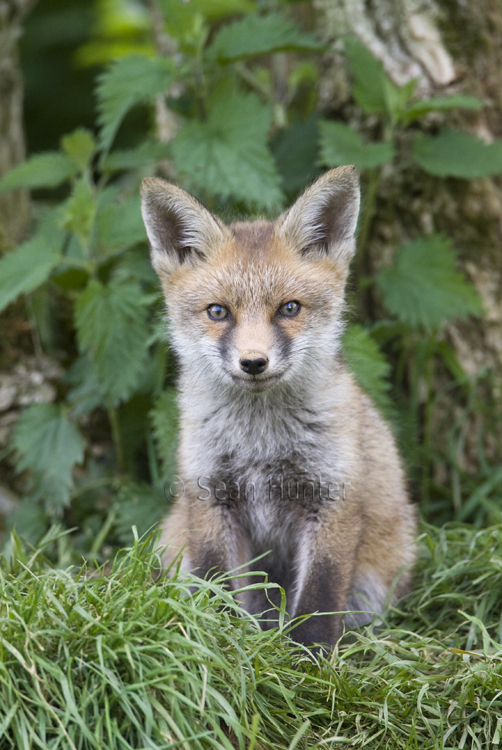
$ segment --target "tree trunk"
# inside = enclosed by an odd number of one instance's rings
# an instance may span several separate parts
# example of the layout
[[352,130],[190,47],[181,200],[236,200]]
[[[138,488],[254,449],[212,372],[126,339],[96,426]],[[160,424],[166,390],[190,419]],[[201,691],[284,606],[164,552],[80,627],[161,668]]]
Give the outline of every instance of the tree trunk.
[[[23,83],[18,60],[18,41],[22,32],[21,24],[25,16],[37,0],[0,0],[0,177],[25,158],[25,148],[23,122]],[[0,251],[17,243],[23,237],[28,219],[29,198],[27,190],[15,190],[0,195]]]
[[[348,34],[361,40],[381,62],[392,80],[400,86],[413,78],[420,78],[418,96],[442,96],[460,92],[477,96],[488,104],[480,111],[455,110],[447,115],[428,116],[453,127],[467,130],[488,142],[502,136],[502,0],[481,0],[477,2],[420,0],[314,0],[320,32],[329,45],[320,82],[320,97],[323,105],[350,122],[355,113],[350,104],[350,86],[343,55],[343,37]],[[468,375],[477,378],[487,371],[491,373],[490,398],[499,399],[502,381],[502,183],[500,178],[468,180],[435,178],[415,166],[384,178],[379,191],[376,214],[370,230],[368,268],[373,273],[389,261],[395,248],[403,242],[431,232],[442,232],[451,238],[458,252],[462,269],[475,285],[483,301],[485,312],[483,319],[448,325],[442,335],[453,345],[460,363]],[[501,422],[485,440],[488,458],[496,459],[498,449],[493,444],[502,441]],[[477,468],[476,450],[467,448],[459,461],[468,469]],[[466,444],[476,441],[480,431],[471,413]]]

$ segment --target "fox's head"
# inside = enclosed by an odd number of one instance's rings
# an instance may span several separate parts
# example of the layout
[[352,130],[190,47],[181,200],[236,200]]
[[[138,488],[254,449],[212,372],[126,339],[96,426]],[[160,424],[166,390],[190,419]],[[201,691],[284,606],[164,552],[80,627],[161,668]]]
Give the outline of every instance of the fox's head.
[[252,391],[266,391],[281,382],[291,382],[311,376],[333,358],[339,346],[345,286],[349,263],[355,251],[355,232],[360,198],[358,174],[354,167],[341,167],[325,174],[302,194],[293,205],[273,222],[260,221],[233,224],[227,227],[184,190],[157,178],[144,180],[142,188],[142,212],[151,246],[152,263],[161,280],[167,303],[173,343],[183,367],[194,374],[201,373],[206,383],[217,381]]

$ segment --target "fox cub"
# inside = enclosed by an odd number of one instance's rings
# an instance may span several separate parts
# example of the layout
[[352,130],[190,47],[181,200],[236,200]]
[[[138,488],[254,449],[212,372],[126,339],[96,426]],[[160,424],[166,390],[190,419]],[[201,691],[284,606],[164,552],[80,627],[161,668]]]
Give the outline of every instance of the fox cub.
[[[160,278],[167,302],[172,344],[180,360],[179,399],[182,419],[177,468],[183,489],[163,527],[162,543],[170,543],[164,556],[168,565],[183,548],[182,568],[205,576],[209,571],[262,570],[286,591],[288,613],[294,617],[311,613],[352,612],[344,615],[347,626],[364,624],[407,589],[414,556],[415,517],[406,492],[404,476],[391,432],[345,366],[340,343],[344,322],[344,288],[355,247],[354,236],[360,201],[358,174],[352,166],[329,171],[303,193],[289,210],[272,222],[235,223],[227,227],[184,190],[158,179],[145,179],[142,188],[144,220],[151,245],[152,263]],[[343,630],[343,614],[327,614],[303,620],[292,635],[300,644],[335,643]],[[243,603],[247,610],[273,619],[274,609],[262,591],[249,591]]]

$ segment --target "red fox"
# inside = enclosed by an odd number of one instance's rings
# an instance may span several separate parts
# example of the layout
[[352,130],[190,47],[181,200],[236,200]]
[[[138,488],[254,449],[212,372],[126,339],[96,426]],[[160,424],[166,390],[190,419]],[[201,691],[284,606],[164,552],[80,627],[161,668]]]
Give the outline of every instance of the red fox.
[[[226,226],[183,189],[153,177],[142,182],[143,216],[151,246],[152,263],[161,280],[167,304],[172,344],[180,360],[179,399],[182,420],[177,465],[184,489],[163,525],[162,543],[169,543],[164,558],[168,566],[183,547],[183,569],[194,570],[201,576],[242,566],[250,572],[263,570],[286,591],[288,615],[295,617],[317,612],[332,613],[304,619],[292,634],[295,640],[308,646],[318,643],[335,644],[345,625],[364,624],[408,589],[415,552],[416,521],[392,433],[345,366],[340,344],[344,323],[344,288],[355,247],[355,232],[360,199],[358,174],[354,167],[340,167],[323,175],[274,221],[240,222]],[[248,592],[243,605],[253,614],[270,610],[264,628],[274,621],[264,590]]]

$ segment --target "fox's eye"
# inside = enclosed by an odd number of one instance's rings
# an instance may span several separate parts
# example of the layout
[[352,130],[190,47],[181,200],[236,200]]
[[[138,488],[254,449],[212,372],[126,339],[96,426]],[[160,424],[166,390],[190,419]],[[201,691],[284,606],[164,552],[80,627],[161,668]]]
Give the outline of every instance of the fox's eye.
[[214,304],[207,307],[207,312],[209,317],[214,320],[222,320],[228,317],[229,313],[229,310],[223,306],[218,304]]
[[299,312],[301,308],[301,304],[296,301],[289,301],[281,306],[279,309],[279,314],[290,317],[296,316]]

